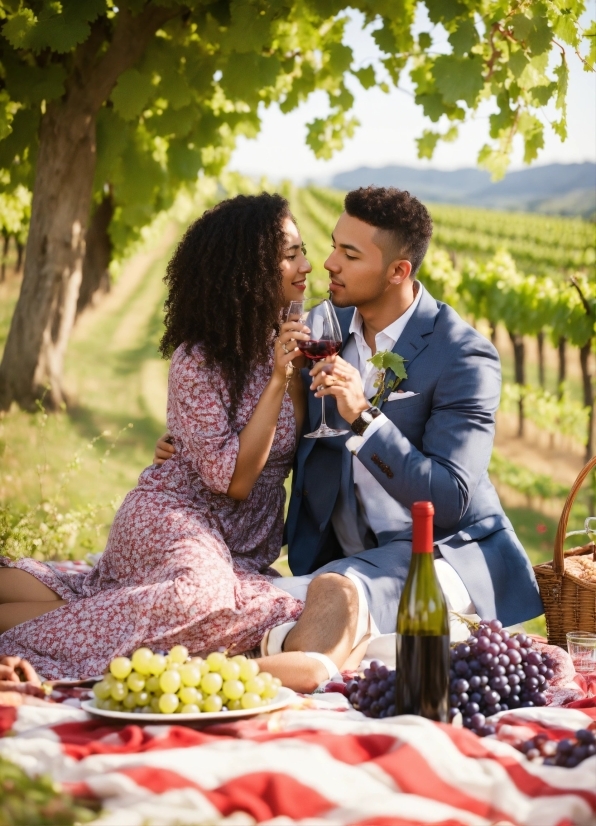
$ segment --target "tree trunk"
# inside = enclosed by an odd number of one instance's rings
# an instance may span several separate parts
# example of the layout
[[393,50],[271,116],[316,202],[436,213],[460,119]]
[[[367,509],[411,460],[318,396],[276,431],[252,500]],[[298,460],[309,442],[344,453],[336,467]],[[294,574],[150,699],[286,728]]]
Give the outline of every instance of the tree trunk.
[[85,309],[96,302],[100,295],[107,293],[110,288],[109,266],[112,255],[112,244],[108,231],[114,210],[114,204],[111,194],[107,194],[96,208],[92,216],[86,235],[86,247],[82,273],[82,281],[79,294],[76,312],[77,316]]
[[20,240],[15,240],[17,251],[17,258],[15,268],[15,273],[18,274],[20,273],[22,268],[24,256],[24,244],[19,241]]
[[519,334],[508,331],[513,346],[514,354],[514,361],[515,381],[520,387],[520,397],[518,405],[518,437],[523,437],[524,433],[524,411],[523,388],[525,384],[525,346],[523,336]]
[[591,369],[591,354],[592,338],[580,348],[580,360],[582,376],[583,392],[583,401],[584,407],[589,407],[589,413],[585,460],[586,464],[594,454],[595,407],[594,400],[594,396],[593,377]]
[[147,4],[139,15],[134,15],[126,9],[118,10],[109,43],[105,39],[105,19],[99,18],[93,26],[89,37],[74,53],[63,97],[48,103],[41,120],[30,226],[27,242],[23,282],[11,324],[0,369],[0,409],[8,409],[13,400],[26,409],[33,409],[36,399],[43,398],[47,406],[55,408],[63,403],[62,374],[64,356],[75,316],[85,251],[85,236],[90,210],[96,159],[96,116],[122,73],[136,64],[157,30],[167,21],[180,13],[179,9]]
[[563,386],[566,379],[566,337],[560,337],[558,344],[558,383],[557,394],[559,399],[562,399],[563,390]]
[[8,233],[3,233],[3,242],[2,259],[0,267],[0,282],[4,282],[6,275],[6,267],[8,251],[10,237]]
[[0,409],[7,409],[13,400],[26,409],[33,409],[36,399],[43,397],[47,407],[56,408],[63,403],[62,377],[63,361],[74,318],[82,272],[85,233],[90,205],[95,167],[95,114],[74,94],[62,101],[49,103],[41,121],[39,149],[33,195],[31,222],[27,243],[23,283],[12,321],[0,370]]
[[496,324],[492,323],[494,322],[489,322],[490,332],[490,339],[492,344],[496,347],[497,337],[497,329]]
[[545,338],[544,333],[541,329],[537,336],[538,362],[538,379],[540,387],[543,389],[545,388],[545,371],[544,348],[544,342]]

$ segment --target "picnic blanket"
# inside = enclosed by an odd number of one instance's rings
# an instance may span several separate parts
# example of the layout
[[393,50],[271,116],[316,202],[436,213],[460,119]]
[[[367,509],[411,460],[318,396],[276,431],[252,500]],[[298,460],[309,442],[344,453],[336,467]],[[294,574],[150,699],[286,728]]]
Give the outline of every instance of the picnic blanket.
[[505,823],[514,826],[590,826],[596,823],[596,755],[572,769],[531,763],[514,745],[543,730],[556,740],[596,722],[596,709],[522,709],[497,715],[497,736],[482,739],[467,730],[411,716],[372,721],[353,709],[339,692],[298,699],[290,709],[245,720],[195,728],[184,725],[106,725],[107,721],[89,717],[73,699],[61,704],[0,709],[0,729],[12,735],[0,739],[0,755],[11,760],[31,774],[48,774],[74,796],[98,798],[103,808],[95,823],[105,826],[174,826],[180,824],[343,824],[351,826],[485,826]]
[[[0,755],[16,763],[30,775],[47,774],[75,797],[97,799],[103,807],[96,826],[205,826],[213,824],[324,824],[348,826],[577,826],[596,826],[596,755],[571,769],[530,762],[515,746],[544,730],[557,741],[580,729],[596,725],[596,698],[580,699],[586,692],[568,662],[549,701],[558,705],[569,703],[577,708],[545,707],[503,712],[490,719],[498,724],[495,737],[480,738],[468,730],[411,716],[372,721],[353,709],[341,692],[343,685],[328,684],[328,693],[300,697],[286,710],[214,725],[156,725],[116,724],[87,715],[79,706],[85,691],[79,688],[53,693],[57,703],[8,707],[0,707]],[[75,573],[85,569],[86,563],[58,563]]]

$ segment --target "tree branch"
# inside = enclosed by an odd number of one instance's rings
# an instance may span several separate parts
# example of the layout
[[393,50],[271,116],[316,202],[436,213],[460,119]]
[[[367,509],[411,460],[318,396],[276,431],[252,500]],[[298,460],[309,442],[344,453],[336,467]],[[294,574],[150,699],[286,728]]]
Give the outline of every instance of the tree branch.
[[87,76],[83,85],[85,94],[93,109],[99,109],[111,92],[121,74],[132,67],[139,61],[155,33],[167,22],[182,13],[183,9],[178,6],[169,8],[150,4],[139,14],[135,16],[125,9],[118,10],[111,40],[105,53],[97,58],[98,45],[90,58],[94,45],[94,29],[83,47],[88,45],[88,49],[82,49],[80,55],[77,54],[77,63]]
[[594,311],[590,304],[586,298],[575,276],[569,276],[569,280],[572,285],[576,289],[578,293],[583,306],[588,316],[594,316]]

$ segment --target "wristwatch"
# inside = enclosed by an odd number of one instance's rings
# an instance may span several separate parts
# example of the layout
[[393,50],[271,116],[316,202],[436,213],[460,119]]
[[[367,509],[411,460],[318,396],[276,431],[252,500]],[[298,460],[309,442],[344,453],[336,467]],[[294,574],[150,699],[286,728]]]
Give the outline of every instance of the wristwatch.
[[365,410],[352,422],[350,426],[353,432],[357,435],[362,436],[371,422],[381,414],[381,410],[375,406],[371,406]]

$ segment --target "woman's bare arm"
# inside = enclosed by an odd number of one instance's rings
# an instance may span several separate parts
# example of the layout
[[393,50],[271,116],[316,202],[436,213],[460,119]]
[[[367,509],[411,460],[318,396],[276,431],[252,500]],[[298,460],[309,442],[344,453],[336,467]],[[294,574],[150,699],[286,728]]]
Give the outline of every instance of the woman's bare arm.
[[239,434],[239,450],[233,475],[227,493],[231,498],[242,500],[247,498],[264,467],[269,455],[275,434],[280,411],[288,380],[287,375],[293,360],[301,355],[295,344],[297,339],[306,340],[308,336],[300,322],[288,322],[283,325],[275,346],[275,360],[272,374],[256,406],[250,419]]

